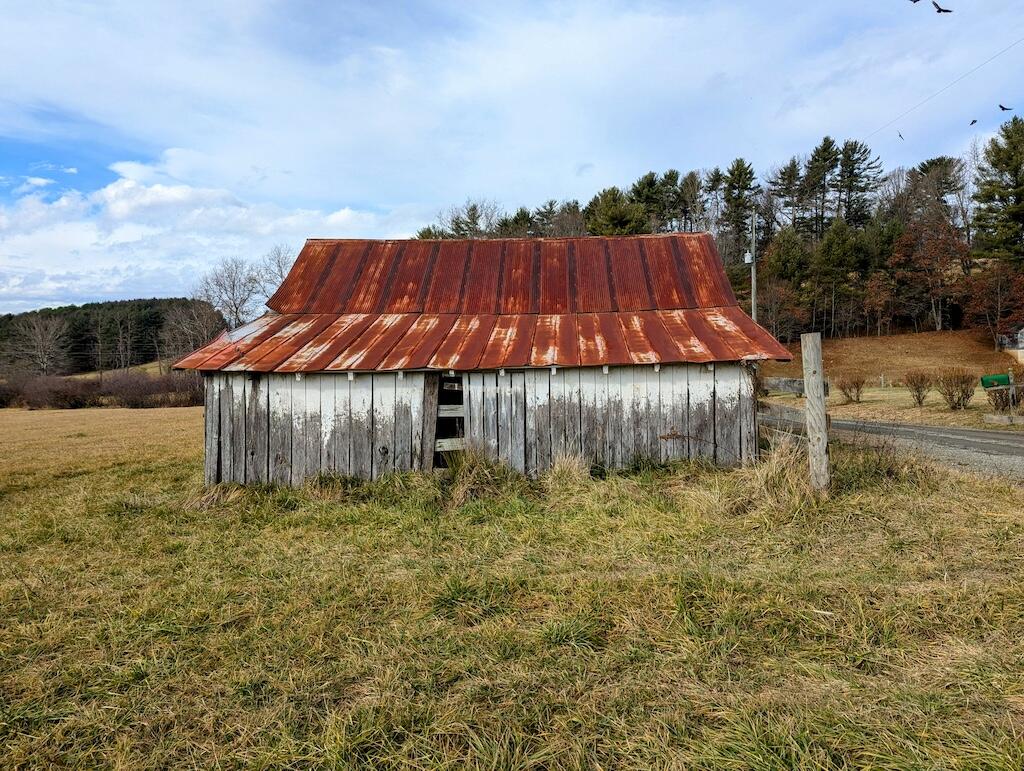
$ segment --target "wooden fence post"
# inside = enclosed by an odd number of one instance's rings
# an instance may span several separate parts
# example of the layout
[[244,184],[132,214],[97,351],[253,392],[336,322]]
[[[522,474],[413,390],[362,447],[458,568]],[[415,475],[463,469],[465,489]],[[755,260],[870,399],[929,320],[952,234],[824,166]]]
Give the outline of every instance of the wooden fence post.
[[801,344],[806,403],[806,424],[811,482],[814,489],[820,491],[827,491],[830,484],[830,473],[828,451],[828,437],[821,341],[820,333],[801,334]]

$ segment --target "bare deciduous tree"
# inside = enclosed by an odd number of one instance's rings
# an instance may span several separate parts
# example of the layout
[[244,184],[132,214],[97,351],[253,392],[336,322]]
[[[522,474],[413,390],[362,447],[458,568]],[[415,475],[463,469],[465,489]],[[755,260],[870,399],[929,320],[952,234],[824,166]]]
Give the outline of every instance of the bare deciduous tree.
[[261,258],[254,264],[254,275],[264,298],[269,298],[281,284],[288,274],[296,259],[296,254],[293,248],[285,244],[276,244]]
[[161,334],[162,354],[171,359],[177,359],[205,345],[225,328],[224,318],[208,302],[196,301],[189,303],[184,303],[169,310],[165,316]]
[[258,309],[260,290],[260,283],[257,279],[253,266],[240,257],[229,257],[223,259],[210,271],[202,277],[194,293],[196,299],[204,300],[221,313],[230,328],[234,329],[252,319]]
[[34,313],[16,322],[13,326],[10,343],[12,357],[18,366],[43,375],[55,374],[64,370],[68,360],[67,324],[64,319],[54,316]]

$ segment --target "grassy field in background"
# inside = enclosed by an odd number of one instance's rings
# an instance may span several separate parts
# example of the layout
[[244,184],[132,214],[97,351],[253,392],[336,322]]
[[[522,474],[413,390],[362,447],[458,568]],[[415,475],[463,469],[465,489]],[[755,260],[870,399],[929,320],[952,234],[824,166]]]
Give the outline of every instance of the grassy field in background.
[[[848,402],[834,383],[827,401],[828,414],[838,420],[858,420],[969,428],[991,430],[1024,431],[1024,425],[994,425],[985,423],[983,416],[994,412],[982,388],[977,388],[973,399],[965,410],[951,411],[936,391],[929,392],[923,406],[919,408],[914,403],[910,393],[904,387],[864,388],[861,403]],[[790,394],[773,394],[768,399],[784,405],[803,408],[803,399]]]
[[891,453],[836,448],[836,493],[823,502],[808,495],[796,451],[780,450],[761,466],[728,472],[687,465],[591,478],[569,462],[535,484],[475,462],[446,475],[393,477],[370,485],[333,479],[298,490],[201,488],[201,409],[0,412],[0,756],[7,765],[266,767],[564,768],[1021,767],[1024,763],[1024,538],[1019,489],[931,468]]
[[[823,362],[826,376],[833,382],[843,377],[860,376],[868,378],[868,385],[880,385],[880,376],[884,376],[886,384],[900,381],[907,371],[919,369],[936,370],[956,366],[965,368],[977,374],[1005,373],[1015,361],[1009,354],[994,351],[992,343],[983,330],[952,331],[912,333],[880,337],[870,336],[823,340]],[[794,361],[787,363],[770,362],[764,366],[765,375],[801,378],[800,347],[798,343],[787,347],[794,353]]]

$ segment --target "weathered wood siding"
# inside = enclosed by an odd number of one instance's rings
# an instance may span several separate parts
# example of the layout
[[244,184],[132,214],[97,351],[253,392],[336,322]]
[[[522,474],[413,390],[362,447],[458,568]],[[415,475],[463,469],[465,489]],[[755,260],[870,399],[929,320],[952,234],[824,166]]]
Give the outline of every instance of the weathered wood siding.
[[757,454],[753,384],[749,369],[739,364],[681,365],[609,367],[607,374],[600,368],[564,368],[498,372],[474,372],[464,376],[467,444],[532,475],[544,471],[560,456],[580,456],[588,462],[610,468],[622,468],[647,459],[656,463],[686,459],[706,459],[725,467],[751,461]]
[[[227,372],[206,377],[206,481],[298,485],[306,479],[324,473],[376,478],[391,471],[419,470],[434,456],[423,447],[424,373],[383,373],[356,375],[350,381],[345,374],[316,373],[297,378],[292,374],[252,374]],[[437,388],[436,376],[427,376]]]
[[[749,370],[738,364],[611,366],[606,374],[601,367],[472,372],[463,376],[465,443],[532,476],[542,472],[561,456],[579,456],[594,464],[616,469],[647,460],[659,462],[704,458],[724,467],[747,462],[756,457],[755,399]],[[420,470],[432,465],[438,382],[437,373],[379,373],[354,375],[322,373],[304,375],[221,373],[206,377],[206,481],[297,485],[321,472],[374,479],[393,471]]]

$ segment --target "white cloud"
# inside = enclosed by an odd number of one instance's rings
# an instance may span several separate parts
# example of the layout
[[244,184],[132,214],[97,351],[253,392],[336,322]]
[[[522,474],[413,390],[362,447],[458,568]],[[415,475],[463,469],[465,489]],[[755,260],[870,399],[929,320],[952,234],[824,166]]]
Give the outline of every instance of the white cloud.
[[121,178],[89,195],[71,190],[50,201],[37,194],[23,196],[0,211],[0,313],[97,299],[136,296],[172,296],[188,294],[198,277],[219,258],[232,255],[257,257],[279,242],[299,247],[307,236],[358,236],[399,237],[409,235],[428,213],[418,210],[399,210],[384,214],[347,208],[329,212],[313,209],[290,209],[267,203],[249,203],[224,190],[157,183],[147,185],[128,178]]

